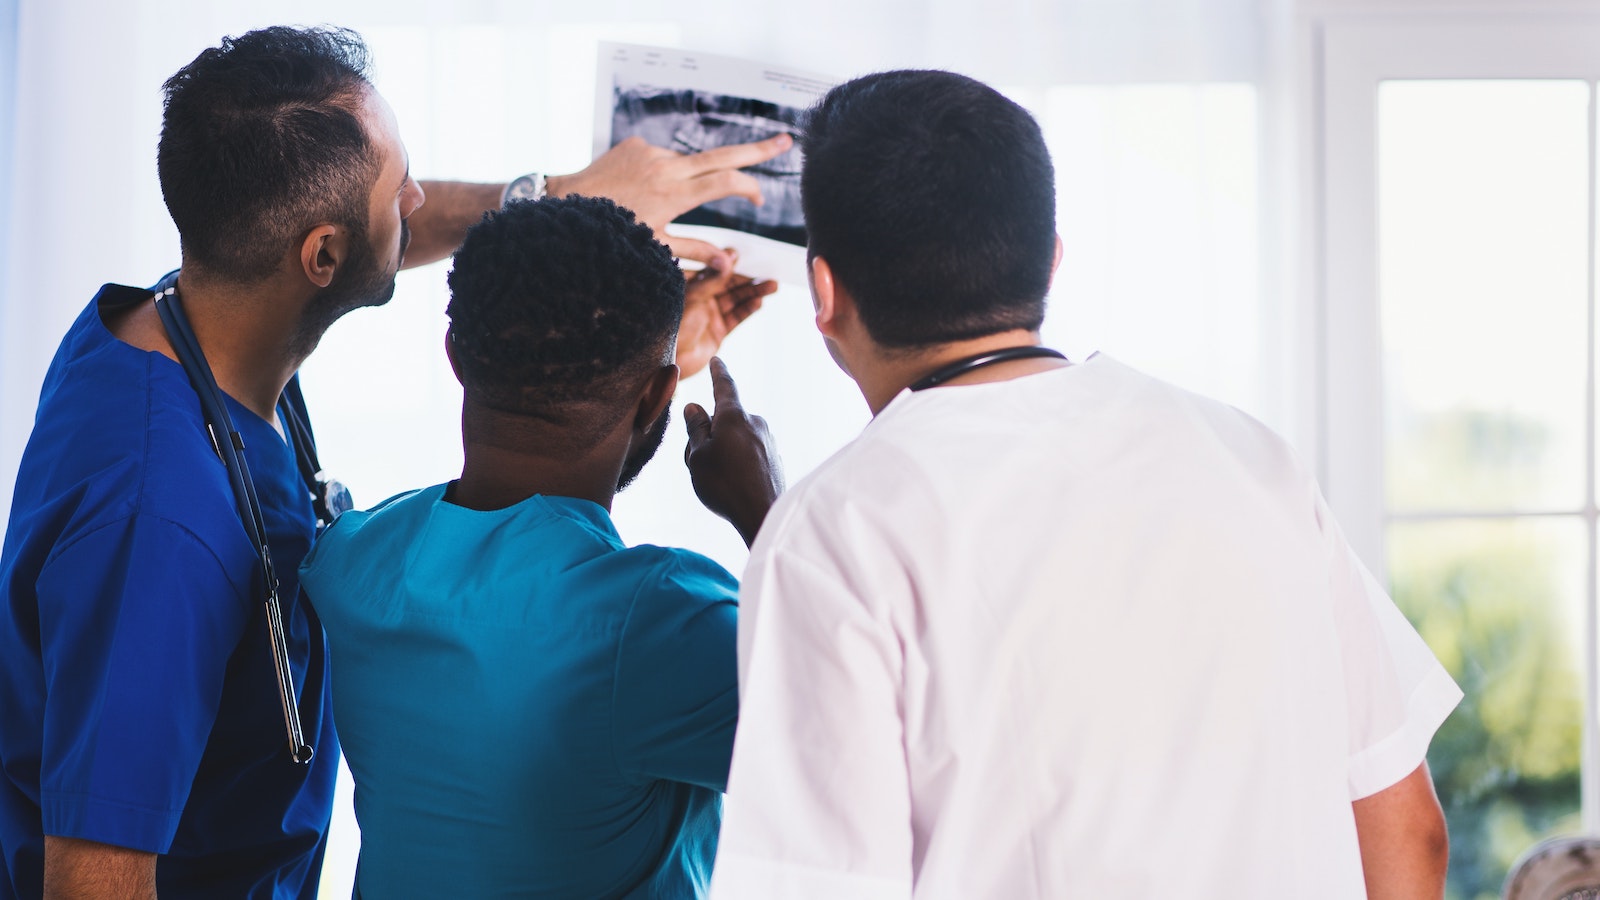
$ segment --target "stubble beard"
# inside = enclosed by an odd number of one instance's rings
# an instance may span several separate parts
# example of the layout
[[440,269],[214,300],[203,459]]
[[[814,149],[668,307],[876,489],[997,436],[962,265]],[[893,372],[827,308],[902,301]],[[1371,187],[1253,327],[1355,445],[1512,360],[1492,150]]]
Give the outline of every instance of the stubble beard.
[[408,223],[402,220],[400,230],[400,247],[390,266],[381,266],[364,229],[351,231],[353,252],[336,274],[332,282],[313,297],[302,316],[291,346],[296,359],[304,360],[314,350],[329,327],[346,314],[357,309],[386,305],[394,294],[398,270],[411,237]]

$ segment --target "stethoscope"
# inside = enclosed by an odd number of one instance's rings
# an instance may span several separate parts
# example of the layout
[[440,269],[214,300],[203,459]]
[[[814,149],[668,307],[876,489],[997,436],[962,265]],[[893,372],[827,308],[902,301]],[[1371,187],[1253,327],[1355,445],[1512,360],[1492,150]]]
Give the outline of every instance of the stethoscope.
[[916,392],[941,385],[959,376],[983,367],[1018,359],[1049,357],[1067,360],[1066,356],[1058,351],[1040,346],[1019,346],[990,351],[956,361],[929,374],[909,385],[909,390]]
[[[233,424],[224,398],[184,312],[177,290],[177,272],[172,272],[153,289],[155,305],[171,343],[199,399],[211,443],[224,464],[239,515],[258,558],[263,579],[268,630],[291,759],[300,764],[309,763],[315,750],[304,738],[293,684],[279,592],[258,497],[245,462],[243,439]],[[325,527],[351,506],[349,492],[339,482],[325,477],[318,462],[314,440],[302,413],[303,401],[296,382],[292,381],[276,406],[295,451],[297,466],[311,496],[319,527]]]

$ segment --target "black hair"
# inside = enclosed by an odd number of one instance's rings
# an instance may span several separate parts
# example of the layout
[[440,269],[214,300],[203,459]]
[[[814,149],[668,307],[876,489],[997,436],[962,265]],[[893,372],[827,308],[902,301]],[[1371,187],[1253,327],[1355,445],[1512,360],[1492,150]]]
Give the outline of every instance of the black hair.
[[181,240],[185,259],[217,275],[244,282],[265,278],[309,228],[327,221],[350,228],[358,240],[365,240],[370,191],[378,172],[378,159],[359,114],[367,89],[368,51],[360,36],[348,29],[271,27],[224,39],[220,46],[207,49],[164,83],[164,115],[157,160],[162,193]]
[[837,281],[851,293],[870,337],[884,347],[914,349],[1016,329],[1036,330],[1042,323],[1055,246],[1054,170],[1039,126],[1023,108],[977,80],[949,72],[908,70],[867,75],[833,88],[809,113],[800,139],[804,157],[801,191],[811,254],[826,258]]
[[448,310],[451,346],[467,397],[497,410],[568,422],[560,407],[575,403],[612,405],[634,399],[626,394],[627,384],[671,362],[684,305],[685,279],[672,254],[633,213],[605,198],[574,196],[511,203],[472,226],[456,254],[448,278],[451,294]]

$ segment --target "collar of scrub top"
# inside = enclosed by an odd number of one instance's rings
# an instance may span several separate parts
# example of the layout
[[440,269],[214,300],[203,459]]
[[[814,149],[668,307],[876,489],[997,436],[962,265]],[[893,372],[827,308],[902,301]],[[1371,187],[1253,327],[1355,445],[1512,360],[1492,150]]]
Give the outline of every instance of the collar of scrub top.
[[1029,345],[992,350],[956,361],[929,374],[909,385],[909,389],[915,392],[938,386],[970,371],[999,363],[1018,359],[1048,357],[1066,360],[1065,355],[1055,350],[1041,346]]
[[[226,403],[184,312],[177,290],[178,271],[173,271],[153,288],[155,304],[171,343],[199,399],[212,444],[225,465],[236,506],[248,536],[257,553],[263,580],[265,613],[291,759],[298,764],[309,764],[315,750],[306,742],[301,725],[288,654],[279,591],[258,498],[243,453],[244,441],[232,422]],[[301,438],[294,425],[304,426],[296,414],[288,428],[302,474],[311,463],[302,459]],[[280,401],[280,409],[288,405]]]

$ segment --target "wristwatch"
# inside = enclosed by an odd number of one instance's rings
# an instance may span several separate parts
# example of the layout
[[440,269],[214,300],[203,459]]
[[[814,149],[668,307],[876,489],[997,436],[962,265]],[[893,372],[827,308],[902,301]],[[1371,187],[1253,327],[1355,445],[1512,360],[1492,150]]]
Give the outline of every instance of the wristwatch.
[[530,173],[519,177],[509,183],[503,193],[501,205],[503,207],[512,200],[540,200],[547,196],[547,180],[545,175],[537,173]]

